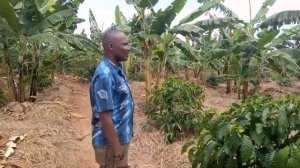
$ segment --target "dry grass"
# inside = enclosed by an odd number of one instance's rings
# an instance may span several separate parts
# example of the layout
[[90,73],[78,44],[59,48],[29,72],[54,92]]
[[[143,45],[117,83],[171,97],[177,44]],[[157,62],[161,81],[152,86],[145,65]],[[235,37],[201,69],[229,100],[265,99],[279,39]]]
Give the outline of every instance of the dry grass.
[[31,110],[24,114],[23,119],[21,120],[7,113],[3,110],[0,114],[0,134],[8,137],[16,135],[27,135],[23,142],[20,143],[14,153],[8,160],[19,160],[28,163],[33,168],[51,168],[55,167],[72,168],[76,167],[76,162],[74,162],[74,156],[71,151],[77,150],[75,147],[74,129],[70,129],[70,125],[71,121],[69,115],[71,109],[67,100],[63,101],[41,102],[32,105]]
[[[164,140],[162,133],[157,130],[153,130],[151,131],[143,129],[139,126],[136,126],[135,129],[133,142],[131,143],[130,154],[131,158],[130,161],[133,167],[144,168],[187,168],[191,167],[186,155],[181,155],[181,149],[184,142],[180,141],[172,144],[166,144]],[[138,121],[137,125],[140,123]]]
[[191,166],[186,155],[181,155],[181,149],[184,141],[179,141],[172,144],[166,144],[164,139],[164,135],[156,129],[143,129],[143,127],[147,121],[146,117],[142,110],[145,98],[144,95],[144,82],[131,82],[130,85],[132,89],[133,95],[135,101],[136,107],[134,119],[135,120],[134,129],[134,137],[130,147],[130,163],[133,167],[142,168],[187,168],[191,167]]

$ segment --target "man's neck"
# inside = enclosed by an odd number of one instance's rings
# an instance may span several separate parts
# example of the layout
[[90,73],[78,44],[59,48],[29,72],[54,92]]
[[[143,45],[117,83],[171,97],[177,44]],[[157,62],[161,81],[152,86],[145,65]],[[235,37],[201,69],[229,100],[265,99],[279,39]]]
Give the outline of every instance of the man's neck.
[[113,56],[106,55],[105,57],[114,65],[117,66],[119,63],[116,59],[115,60]]

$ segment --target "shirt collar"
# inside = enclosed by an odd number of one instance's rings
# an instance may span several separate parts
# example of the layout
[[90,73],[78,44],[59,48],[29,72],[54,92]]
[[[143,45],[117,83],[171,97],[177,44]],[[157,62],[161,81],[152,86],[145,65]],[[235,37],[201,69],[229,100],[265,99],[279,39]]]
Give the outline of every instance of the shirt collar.
[[124,77],[123,71],[123,67],[121,63],[117,64],[118,65],[115,64],[105,56],[104,55],[103,61],[104,61],[110,65],[108,66],[111,66],[113,70],[114,70],[118,73],[121,73]]

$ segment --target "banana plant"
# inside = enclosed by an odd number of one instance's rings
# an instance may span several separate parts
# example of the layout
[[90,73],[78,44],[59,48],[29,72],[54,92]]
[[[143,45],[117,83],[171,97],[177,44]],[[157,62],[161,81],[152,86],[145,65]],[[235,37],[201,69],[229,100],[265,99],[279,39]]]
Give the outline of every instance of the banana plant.
[[[197,53],[196,49],[193,48],[190,43],[190,38],[189,34],[184,33],[186,32],[182,32],[179,34],[186,34],[185,39],[185,41],[180,40],[182,39],[176,38],[174,42],[174,43],[180,50],[184,56],[183,59],[187,62],[184,64],[185,68],[185,76],[186,80],[190,80],[190,75],[189,70],[191,63],[195,62],[196,60],[196,51]],[[199,35],[198,33],[197,35]]]
[[[151,49],[154,45],[158,43],[159,36],[169,28],[171,23],[175,18],[177,14],[181,11],[185,4],[187,0],[174,0],[171,5],[170,5],[164,10],[159,9],[156,13],[153,8],[158,1],[159,0],[140,0],[134,1],[130,0],[126,0],[127,3],[135,5],[135,8],[137,12],[137,16],[132,20],[130,25],[132,29],[133,36],[137,37],[139,39],[141,47],[143,51],[144,65],[144,70],[146,85],[146,98],[147,100],[151,91],[151,68],[150,64],[151,58]],[[151,13],[147,15],[145,11],[150,8]]]
[[[237,73],[237,79],[243,86],[243,97],[246,98],[248,91],[249,80],[254,78],[251,77],[250,71],[246,70],[250,67],[250,63],[256,64],[253,59],[258,55],[262,55],[255,52],[250,48],[257,48],[265,50],[261,54],[270,52],[271,47],[264,48],[260,46],[257,42],[259,40],[255,36],[256,33],[260,32],[262,28],[272,27],[276,29],[284,24],[293,23],[298,23],[300,11],[284,11],[276,14],[268,18],[266,16],[269,10],[276,1],[277,0],[265,0],[263,4],[258,12],[252,20],[251,5],[251,0],[250,3],[250,17],[251,19],[249,23],[245,23],[239,20],[237,16],[229,9],[224,6],[222,0],[215,0],[211,1],[205,0],[198,0],[198,2],[202,4],[198,9],[183,19],[181,20],[181,24],[187,23],[192,21],[197,18],[203,14],[208,10],[213,9],[218,9],[223,12],[226,17],[222,18],[212,18],[205,20],[199,21],[193,24],[194,25],[206,30],[210,30],[218,28],[226,29],[230,28],[236,34],[232,36],[232,33],[227,34],[227,38],[230,39],[235,38],[240,36],[244,37],[248,41],[243,44],[244,46],[240,45],[235,47],[241,48],[239,47],[250,49],[231,56],[233,56],[234,62],[227,62],[227,65],[231,65],[232,68],[236,67],[240,70],[244,69],[242,73]],[[281,36],[279,36],[276,41],[275,36],[270,39],[264,38],[266,44],[272,42],[273,48],[281,44],[288,39],[289,36],[299,33],[297,26],[290,31],[286,30]],[[246,60],[242,57],[237,55],[247,55],[248,57]],[[245,68],[238,68],[237,64],[238,64]],[[236,69],[234,72],[242,72]],[[269,59],[259,59],[262,60],[271,60]],[[221,6],[225,7],[222,10]],[[272,58],[279,58],[277,57],[269,57]],[[232,45],[238,45],[236,43]],[[259,66],[264,63],[257,65]],[[243,52],[248,52],[246,54]],[[225,66],[228,68],[230,66]],[[251,72],[252,74],[256,74]]]
[[158,88],[160,89],[162,86],[165,80],[166,74],[166,70],[167,62],[172,43],[173,43],[175,36],[167,31],[161,35],[161,43],[156,46],[157,49],[156,54],[159,55],[160,63],[159,73],[158,78]]
[[[42,48],[42,43],[54,47],[68,48],[72,46],[62,38],[58,37],[57,32],[62,32],[70,27],[69,32],[74,29],[73,25],[76,19],[75,15],[82,0],[77,0],[70,2],[66,2],[62,4],[58,3],[54,0],[44,1],[39,0],[33,1],[14,1],[11,3],[5,0],[0,3],[0,20],[5,20],[7,26],[6,27],[7,32],[10,32],[10,36],[6,38],[16,41],[19,45],[19,56],[18,89],[17,100],[21,102],[25,100],[24,75],[23,69],[24,65],[24,54],[28,46],[31,47],[33,51],[32,60],[33,65],[32,84],[30,94],[33,102],[35,100],[36,90],[36,80],[38,75],[40,59],[40,51]],[[80,40],[86,42],[87,40]]]
[[100,29],[93,13],[91,9],[89,11],[89,16],[90,30],[91,34],[90,36],[92,41],[97,42],[95,43],[100,44],[102,43],[102,39],[101,41],[103,35],[102,31]]
[[[203,33],[208,35],[209,37],[213,35],[213,30],[217,29],[234,28],[233,25],[238,23],[242,23],[242,22],[234,12],[228,8],[223,4],[224,0],[214,0],[210,1],[206,0],[198,0],[198,2],[202,4],[201,5],[198,9],[194,11],[183,19],[180,22],[181,25],[177,27],[181,27],[183,26],[188,27],[197,27],[202,29],[203,30],[207,30],[202,32],[203,35]],[[218,18],[212,15],[211,14],[209,19],[201,20],[195,23],[192,24],[188,22],[190,22],[204,14],[210,11],[212,9],[219,10],[222,14],[223,12],[224,17]],[[202,60],[205,62],[198,61],[196,64],[201,67],[204,71],[201,76],[202,80],[202,84],[206,84],[208,66],[207,62],[205,63],[206,58]],[[202,38],[198,35],[199,36],[192,35],[196,33],[192,32],[191,33],[193,34],[189,35],[192,37],[193,41],[204,41],[202,40],[206,38]],[[228,56],[227,67],[227,75],[230,75],[229,65],[231,60],[228,48],[228,54],[224,54]],[[228,79],[227,91],[225,92],[230,93],[230,92],[231,84],[230,86],[231,81],[229,80]],[[205,55],[207,56],[205,51],[203,49],[204,53],[202,56]],[[215,63],[220,63],[220,61],[215,62],[217,61],[214,60]],[[178,31],[180,34],[184,35],[182,32]],[[204,44],[200,42],[200,46]],[[192,28],[188,29],[185,29],[190,31],[191,29]],[[193,28],[194,31],[197,28]],[[201,40],[197,40],[198,37]],[[208,41],[210,40],[205,40]]]
[[[133,37],[131,35],[130,37],[131,29],[128,25],[129,22],[124,15],[120,10],[120,8],[121,7],[117,6],[115,8],[115,22],[117,27],[122,30],[125,34],[129,36],[130,41],[132,41]],[[123,64],[126,75],[127,74],[129,73],[129,66],[131,62],[132,58],[133,57],[134,57],[132,52],[131,52],[128,57],[127,62],[126,60]]]
[[[276,0],[265,0],[259,11],[246,27],[247,27],[246,34],[247,34],[249,43],[253,43],[258,40],[256,47],[260,49],[261,52],[258,55],[260,57],[258,63],[257,81],[257,85],[259,85],[261,68],[262,66],[269,65],[266,61],[270,62],[275,60],[273,59],[277,59],[278,52],[273,52],[273,47],[283,44],[283,39],[288,39],[286,32],[276,38],[276,36],[280,31],[271,31],[271,33],[266,33],[266,35],[262,37],[257,39],[254,34],[265,31],[266,28],[272,27],[275,29],[279,29],[283,24],[287,24],[292,22],[297,23],[300,18],[300,10],[296,11],[286,11],[280,12],[271,16],[267,18],[266,15],[271,7],[276,3]],[[286,65],[294,65],[291,67],[295,67],[293,62],[290,56],[284,55],[285,60],[289,60]],[[299,28],[296,27],[287,32],[288,36],[299,32]],[[244,96],[247,97],[248,81],[244,81]],[[257,55],[253,55],[253,61]],[[283,67],[283,64],[279,65],[279,66]],[[270,51],[271,53],[267,55]],[[295,70],[299,68],[294,68]],[[250,16],[251,19],[251,12]],[[251,11],[251,7],[250,10]]]
[[198,1],[201,5],[201,6],[190,14],[180,21],[180,24],[182,24],[190,22],[194,20],[210,10],[213,9],[219,10],[224,13],[226,17],[231,18],[238,18],[238,16],[231,10],[225,6],[222,2],[224,2],[224,0],[198,0]]

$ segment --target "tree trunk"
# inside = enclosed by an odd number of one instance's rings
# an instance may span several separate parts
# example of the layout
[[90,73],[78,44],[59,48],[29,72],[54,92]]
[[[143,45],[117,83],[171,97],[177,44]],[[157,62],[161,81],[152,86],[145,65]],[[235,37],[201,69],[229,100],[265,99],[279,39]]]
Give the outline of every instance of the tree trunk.
[[29,99],[31,102],[35,102],[36,101],[37,91],[37,80],[39,71],[40,57],[40,52],[39,45],[35,44],[33,45],[32,60],[33,62],[34,60],[33,65],[33,70],[31,86]]
[[12,70],[12,69],[9,58],[9,48],[7,44],[8,43],[3,43],[4,45],[4,58],[3,56],[4,62],[4,70],[6,71],[7,75],[7,79],[8,93],[10,100],[14,101],[17,100],[16,91],[14,80],[14,76]]
[[242,99],[241,98],[240,96],[241,94],[241,90],[239,85],[238,92],[238,100]]
[[237,84],[237,80],[234,80],[233,83],[234,83],[233,90],[234,93],[237,93],[237,89],[238,91],[237,86],[238,88]]
[[[5,73],[6,71],[5,58],[4,56],[2,59],[2,61],[0,65],[0,73]],[[5,54],[5,53],[4,52],[4,54]]]
[[227,94],[231,93],[231,80],[227,80],[226,94]]
[[261,75],[261,69],[260,68],[262,67],[258,66],[258,72],[256,78],[257,81],[255,82],[257,82],[255,86],[255,90],[258,91],[260,89]]
[[160,65],[160,66],[159,76],[158,85],[159,90],[162,86],[165,80],[165,76],[166,66],[168,55],[168,47],[166,47],[164,53],[162,61]]
[[202,85],[205,86],[206,86],[206,83],[208,75],[208,65],[207,67],[206,62],[203,67],[203,71],[202,80]]
[[131,62],[132,56],[133,55],[129,54],[128,57],[127,61],[124,62],[124,69],[127,76],[129,72],[129,67]]
[[[228,54],[227,57],[227,69],[226,72],[227,70],[227,75],[230,76],[230,54]],[[232,93],[231,92],[231,80],[228,79],[227,82],[226,94]]]
[[185,69],[185,78],[188,82],[190,79],[189,68],[187,66]]
[[20,44],[18,66],[18,73],[19,77],[18,82],[18,101],[20,102],[24,102],[25,100],[25,94],[24,77],[24,55],[26,47],[26,43],[25,43],[24,39],[20,38]]
[[[55,73],[55,67],[53,63],[51,66],[51,80],[54,81]],[[60,73],[61,75],[61,72]]]
[[249,82],[248,81],[244,81],[243,84],[243,89],[242,98],[244,101],[247,97],[248,95],[248,88]]
[[[63,64],[62,62],[64,61],[59,61],[58,59],[59,57],[57,55],[57,51],[56,48],[53,52],[52,58],[53,56],[51,67],[51,78],[53,82],[54,80],[56,70],[57,71],[59,71],[59,74],[62,74],[63,70],[62,71]],[[57,67],[62,67],[58,69]]]
[[148,101],[149,96],[151,92],[151,77],[150,56],[150,51],[149,47],[146,40],[145,42],[144,40],[143,49],[144,65],[144,73],[146,86],[145,90],[146,88],[146,101]]
[[193,71],[194,78],[198,78],[198,69],[194,68]]

